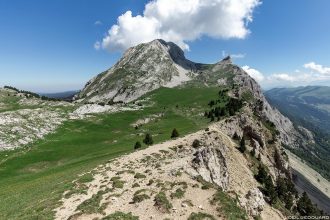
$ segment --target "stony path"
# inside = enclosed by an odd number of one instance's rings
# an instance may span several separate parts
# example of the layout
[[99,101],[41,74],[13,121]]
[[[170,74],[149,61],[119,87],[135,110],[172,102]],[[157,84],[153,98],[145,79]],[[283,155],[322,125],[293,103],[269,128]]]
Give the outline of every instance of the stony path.
[[[175,140],[168,141],[118,158],[98,167],[91,171],[93,178],[92,182],[84,183],[75,182],[75,188],[65,193],[61,201],[62,205],[56,209],[56,219],[99,219],[116,211],[120,211],[126,213],[130,212],[141,219],[187,219],[193,213],[203,212],[211,215],[218,219],[224,219],[223,215],[217,211],[218,206],[210,203],[217,190],[200,180],[192,165],[195,149],[191,146],[195,139],[212,142],[216,139],[223,142],[229,167],[229,191],[233,195],[244,196],[251,189],[257,186],[252,174],[248,167],[245,159],[236,149],[230,138],[211,126],[210,131],[200,131]],[[261,216],[267,219],[284,219],[281,215],[266,204]],[[168,209],[156,204],[155,199],[160,192],[164,192],[168,202],[172,205]]]

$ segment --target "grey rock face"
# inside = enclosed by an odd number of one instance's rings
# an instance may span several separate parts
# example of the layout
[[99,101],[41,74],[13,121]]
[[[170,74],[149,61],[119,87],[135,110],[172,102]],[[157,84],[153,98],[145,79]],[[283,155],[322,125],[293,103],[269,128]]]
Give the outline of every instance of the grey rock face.
[[261,191],[257,188],[254,189],[249,191],[245,196],[245,197],[239,199],[240,205],[245,208],[249,215],[255,217],[259,215],[263,209],[265,205],[266,204]]
[[220,123],[215,126],[217,126],[225,133],[230,137],[233,137],[235,133],[240,137],[244,136],[243,135],[243,134],[255,141],[257,146],[263,147],[265,143],[265,139],[263,130],[262,129],[261,123],[257,122],[256,123],[250,115],[254,114],[251,111],[249,115],[250,108],[245,108],[244,111],[245,113],[231,117],[231,118],[221,122]]
[[192,162],[192,166],[195,170],[205,181],[213,183],[220,187],[224,190],[227,190],[229,182],[229,176],[225,153],[226,146],[219,140],[215,140],[210,143],[209,138],[207,142],[202,142],[200,147],[194,154]]
[[85,87],[76,98],[81,98],[88,102],[104,102],[108,103],[117,102],[128,102],[134,100],[148,92],[156,89],[162,86],[167,87],[171,87],[176,86],[191,79],[188,73],[196,70],[195,64],[185,58],[184,53],[178,46],[173,43],[168,43],[162,40],[155,40],[146,44],[141,44],[135,47],[128,49],[118,63],[108,70],[100,74],[88,82]]
[[252,92],[253,97],[258,101],[259,105],[254,107],[260,108],[258,110],[262,118],[270,121],[275,124],[276,128],[279,132],[282,143],[288,145],[297,147],[305,142],[313,141],[311,136],[302,136],[294,127],[292,122],[288,118],[284,116],[276,109],[269,104],[264,95],[258,83],[252,78],[242,69],[236,66],[235,71],[235,75],[234,80],[237,85],[238,83],[239,92],[238,96],[242,96],[243,93],[248,91]]

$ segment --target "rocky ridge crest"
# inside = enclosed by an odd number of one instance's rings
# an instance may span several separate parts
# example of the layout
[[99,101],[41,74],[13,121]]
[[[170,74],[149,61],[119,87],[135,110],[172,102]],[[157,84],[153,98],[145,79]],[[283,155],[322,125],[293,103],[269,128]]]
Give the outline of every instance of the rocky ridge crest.
[[83,90],[76,97],[80,102],[93,103],[111,104],[119,102],[129,102],[135,100],[145,94],[161,87],[170,87],[190,85],[195,86],[223,86],[236,88],[231,90],[232,96],[239,98],[249,97],[250,108],[260,117],[265,121],[271,122],[274,126],[278,130],[281,142],[286,145],[297,147],[314,141],[312,135],[303,135],[307,132],[304,128],[297,130],[289,119],[284,116],[276,109],[270,105],[263,94],[262,90],[258,83],[252,78],[241,68],[233,63],[229,56],[214,64],[202,64],[193,62],[185,58],[184,52],[178,46],[171,42],[166,42],[162,40],[154,40],[153,42],[138,45],[128,49],[120,60],[113,67],[97,76],[88,82]]

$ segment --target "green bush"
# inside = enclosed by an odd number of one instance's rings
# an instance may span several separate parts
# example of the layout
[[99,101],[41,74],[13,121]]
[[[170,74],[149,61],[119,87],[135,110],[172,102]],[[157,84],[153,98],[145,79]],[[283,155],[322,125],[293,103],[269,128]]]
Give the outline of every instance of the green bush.
[[147,184],[145,185],[150,186],[154,183],[154,182],[153,178],[152,180],[151,178]]
[[202,178],[203,177],[199,175],[199,176],[196,177],[196,179],[199,183],[203,184],[202,185],[201,189],[206,190],[214,187],[212,183],[206,181]]
[[100,203],[102,199],[102,197],[103,191],[99,191],[98,193],[94,195],[89,199],[86,200],[79,205],[76,210],[78,210],[82,212],[83,213],[91,214],[94,213],[98,213],[102,212],[104,207],[100,207]]
[[137,183],[134,183],[132,186],[132,188],[140,187],[141,186]]
[[265,170],[264,166],[260,164],[258,168],[258,174],[255,176],[256,180],[262,184],[264,183],[268,175],[266,170]]
[[320,211],[313,205],[306,192],[304,192],[299,200],[298,199],[297,206],[297,210],[301,216],[317,216],[321,215]]
[[272,179],[270,175],[268,175],[265,180],[265,184],[264,182],[265,188],[265,193],[267,197],[268,195],[269,199],[269,203],[271,204],[275,203],[277,198],[277,194],[275,190],[275,187],[272,181]]
[[120,180],[120,177],[118,176],[114,177],[112,177],[110,181],[112,181],[112,186],[115,188],[123,188],[125,181]]
[[77,182],[82,183],[87,183],[93,181],[94,179],[93,175],[90,173],[86,173],[88,174],[85,174],[78,179]]

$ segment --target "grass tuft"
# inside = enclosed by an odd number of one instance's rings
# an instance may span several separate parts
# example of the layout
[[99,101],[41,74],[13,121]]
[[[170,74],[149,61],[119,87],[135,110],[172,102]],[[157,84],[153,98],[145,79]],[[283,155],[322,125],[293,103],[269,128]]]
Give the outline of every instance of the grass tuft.
[[227,194],[224,192],[220,190],[218,190],[214,195],[212,200],[211,203],[213,205],[217,205],[218,207],[217,209],[220,214],[222,214],[227,218],[225,219],[233,220],[237,219],[244,220],[248,219],[246,212],[242,208],[237,205],[237,201],[236,201]]
[[154,200],[155,204],[153,205],[156,206],[159,211],[160,209],[160,211],[165,213],[169,213],[171,208],[173,207],[169,200],[167,198],[165,193],[164,192],[160,192],[155,196]]
[[118,212],[115,212],[101,219],[104,220],[139,220],[139,217],[131,215],[133,214],[131,213],[125,213],[117,211]]
[[188,220],[216,220],[216,218],[209,214],[204,213],[200,212],[196,213],[193,212],[188,218]]

